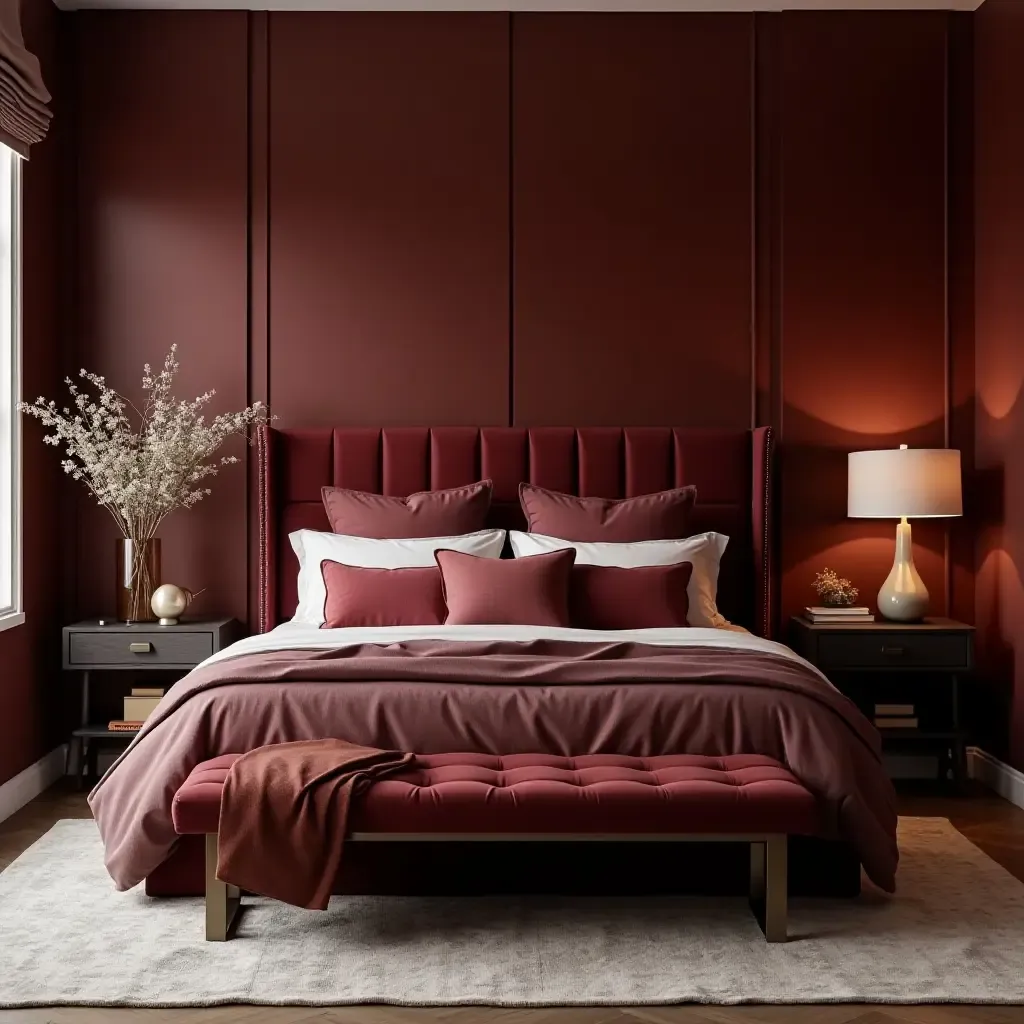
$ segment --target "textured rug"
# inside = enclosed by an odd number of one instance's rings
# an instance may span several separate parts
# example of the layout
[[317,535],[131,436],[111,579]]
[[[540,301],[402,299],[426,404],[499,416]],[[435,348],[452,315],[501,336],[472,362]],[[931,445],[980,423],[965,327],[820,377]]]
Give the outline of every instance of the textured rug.
[[334,898],[326,913],[309,912],[252,899],[233,942],[205,943],[201,899],[150,900],[140,891],[116,893],[104,872],[98,835],[92,821],[61,821],[0,875],[0,1007],[65,1004],[156,1006],[192,1006],[230,1003],[318,1005],[364,1003],[419,1005],[486,1004],[502,1006],[778,1002],[1024,1002],[1024,886],[942,819],[912,818],[901,821],[899,893],[890,899],[868,888],[859,900],[792,900],[789,944],[767,946],[743,900],[674,898]]

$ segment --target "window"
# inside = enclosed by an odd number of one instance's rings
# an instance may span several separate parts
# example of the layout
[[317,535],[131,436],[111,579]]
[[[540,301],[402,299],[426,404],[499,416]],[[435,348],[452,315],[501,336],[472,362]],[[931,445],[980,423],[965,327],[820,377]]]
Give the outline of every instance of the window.
[[21,160],[6,146],[0,145],[0,630],[23,623],[21,580],[21,428],[17,404],[20,398],[21,328]]

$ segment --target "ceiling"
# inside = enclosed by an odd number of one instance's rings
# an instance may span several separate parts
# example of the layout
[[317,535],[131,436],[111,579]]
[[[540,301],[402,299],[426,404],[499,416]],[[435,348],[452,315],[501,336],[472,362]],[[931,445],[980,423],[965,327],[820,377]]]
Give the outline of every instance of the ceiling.
[[883,10],[930,9],[971,11],[980,6],[982,0],[641,0],[637,3],[626,0],[304,0],[303,0],[55,0],[58,6],[67,10],[99,8],[118,9],[177,9],[210,10],[238,9],[294,11],[638,11],[658,12],[821,10]]

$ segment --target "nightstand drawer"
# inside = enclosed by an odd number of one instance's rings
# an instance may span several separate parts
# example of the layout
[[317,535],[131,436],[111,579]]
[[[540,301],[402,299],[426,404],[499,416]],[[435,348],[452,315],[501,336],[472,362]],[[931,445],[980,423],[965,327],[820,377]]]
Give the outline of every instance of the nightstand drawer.
[[213,654],[213,634],[209,632],[165,632],[119,631],[111,628],[110,632],[93,632],[71,633],[69,640],[69,663],[75,666],[106,665],[195,665]]
[[928,668],[963,670],[970,667],[970,643],[968,635],[959,634],[888,631],[884,633],[874,632],[857,632],[825,634],[818,638],[818,666],[823,669],[891,668]]

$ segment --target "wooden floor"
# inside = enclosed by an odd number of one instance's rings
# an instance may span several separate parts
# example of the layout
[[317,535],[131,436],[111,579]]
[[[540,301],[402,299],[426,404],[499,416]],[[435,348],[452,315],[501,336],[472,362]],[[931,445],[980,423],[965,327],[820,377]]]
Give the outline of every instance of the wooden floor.
[[[48,1008],[0,1011],[0,1024],[197,1024],[388,1024],[630,1024],[898,1024],[961,1024],[975,1022],[1024,1024],[1024,1007],[910,1006],[839,1006],[664,1007],[626,1008],[496,1009],[487,1008],[411,1009],[375,1006],[339,1008],[300,1008],[232,1006],[205,1009],[149,1010],[97,1008]],[[1024,812],[979,788],[961,799],[910,791],[901,795],[902,814],[946,817],[982,849],[1024,882]],[[0,825],[0,871],[61,818],[90,816],[83,795],[59,785]]]

